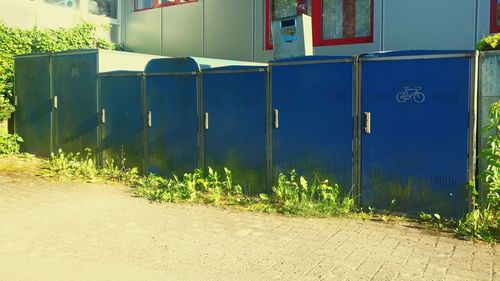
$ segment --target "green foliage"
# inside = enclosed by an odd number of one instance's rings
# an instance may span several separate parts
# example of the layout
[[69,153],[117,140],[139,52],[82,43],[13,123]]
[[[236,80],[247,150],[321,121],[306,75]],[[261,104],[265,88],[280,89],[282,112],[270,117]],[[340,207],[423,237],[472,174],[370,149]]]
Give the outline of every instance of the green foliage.
[[481,152],[481,156],[486,158],[487,162],[487,168],[479,177],[484,180],[488,188],[488,192],[487,197],[488,203],[487,207],[492,209],[495,213],[498,223],[500,208],[500,101],[498,101],[491,105],[490,114],[490,124],[485,129],[485,130],[494,132],[488,139],[487,144],[487,148]]
[[174,174],[171,179],[167,179],[151,174],[140,179],[133,185],[134,191],[138,196],[144,197],[152,201],[165,202],[196,202],[213,203],[218,205],[225,204],[232,204],[239,201],[243,198],[241,186],[233,184],[232,175],[229,169],[225,168],[223,177],[221,178],[218,172],[209,167],[207,176],[204,177],[202,171],[197,169],[191,173],[185,173],[181,179]]
[[119,181],[125,183],[132,183],[136,181],[138,177],[136,168],[131,169],[119,168],[112,162],[106,162],[104,169],[99,169],[90,149],[87,148],[83,156],[79,153],[64,153],[60,148],[57,154],[52,153],[50,158],[43,166],[43,175],[60,180],[80,180],[88,182],[96,182]]
[[490,36],[484,38],[479,42],[477,43],[476,48],[477,50],[481,51],[500,50],[500,33],[497,33]]
[[292,214],[328,214],[333,215],[346,214],[354,209],[354,199],[349,195],[344,197],[340,196],[340,187],[337,183],[331,184],[326,180],[320,180],[316,178],[311,184],[303,176],[298,176],[294,169],[287,174],[279,173],[277,185],[272,188],[275,195],[273,200],[278,211],[283,213]]
[[23,140],[21,137],[15,134],[12,135],[7,133],[2,130],[0,130],[0,155],[5,155],[17,153],[19,152],[19,142],[22,142]]
[[[486,158],[487,164],[486,170],[480,173],[480,179],[484,181],[488,191],[487,196],[487,204],[481,208],[476,203],[474,210],[470,212],[459,222],[456,230],[458,234],[487,241],[499,240],[500,226],[500,101],[491,105],[490,116],[490,124],[483,129],[486,131],[493,131],[493,133],[488,139],[487,144],[487,148],[481,152],[481,156]],[[478,194],[473,183],[470,184],[474,197]]]
[[96,48],[107,49],[116,49],[114,44],[97,36],[98,27],[90,23],[82,23],[72,28],[42,29],[37,27],[30,29],[22,29],[9,27],[0,21],[0,121],[9,117],[14,110],[12,105],[13,93],[14,66],[13,57],[17,55],[35,52],[48,52],[61,51],[73,49],[92,49]]
[[225,167],[221,174],[217,171],[209,167],[205,177],[200,170],[196,170],[192,173],[185,173],[181,179],[174,175],[169,180],[152,174],[138,180],[133,186],[135,194],[153,201],[162,202],[188,202],[209,203],[217,205],[237,205],[253,211],[276,213],[308,215],[337,215],[346,214],[354,209],[354,201],[349,195],[341,199],[339,184],[331,184],[326,180],[316,180],[312,185],[303,177],[298,175],[292,170],[288,175],[280,174],[276,185],[273,189],[275,193],[273,197],[262,193],[257,197],[244,197],[240,184],[234,184],[231,171]]

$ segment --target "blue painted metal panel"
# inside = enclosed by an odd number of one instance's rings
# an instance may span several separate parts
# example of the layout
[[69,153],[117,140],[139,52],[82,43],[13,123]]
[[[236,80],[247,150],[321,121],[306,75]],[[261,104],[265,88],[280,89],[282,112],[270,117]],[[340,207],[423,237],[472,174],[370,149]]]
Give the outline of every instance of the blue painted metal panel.
[[15,113],[15,132],[25,139],[21,144],[21,151],[44,156],[50,156],[51,151],[52,133],[52,101],[50,85],[50,55],[45,56],[27,57],[20,57],[15,59],[15,92],[18,102]]
[[[202,73],[203,111],[209,114],[209,128],[204,130],[204,153],[205,165],[220,171],[225,167],[229,168],[232,172],[234,182],[241,185],[245,193],[252,194],[267,192],[266,182],[266,72],[262,68],[248,67],[242,68],[234,67],[208,69]],[[244,69],[252,72],[237,72]]]
[[353,73],[352,63],[348,62],[334,63],[321,63],[321,60],[338,59],[334,57],[325,57],[306,64],[271,66],[272,110],[277,109],[279,113],[279,129],[273,129],[272,155],[274,180],[280,172],[287,172],[293,169],[309,178],[317,177],[339,183],[344,191],[350,191],[352,186],[352,151],[353,129],[352,107],[353,99],[352,77]]
[[119,73],[123,75],[123,72],[116,72],[112,73],[108,73],[100,77],[101,119],[101,148],[103,163],[112,161],[117,165],[121,167],[123,165],[127,168],[137,167],[139,172],[143,172],[144,146],[144,120],[142,90],[142,76],[138,76],[137,73],[129,73],[130,76],[111,76]]
[[374,206],[380,208],[389,208],[394,198],[393,206],[395,210],[411,213],[421,211],[437,213],[448,216],[459,216],[466,210],[467,161],[468,153],[468,109],[470,72],[469,57],[420,60],[375,61],[362,63],[362,112],[371,112],[371,134],[362,133],[362,203],[367,206]]
[[149,76],[146,78],[147,100],[147,105],[148,109],[151,113],[151,126],[147,129],[148,141],[147,146],[148,154],[148,171],[157,174],[165,176],[170,176],[174,173],[177,175],[181,175],[186,172],[191,172],[198,167],[199,155],[197,138],[198,134],[197,101],[197,79],[195,75],[185,75],[155,76]]
[[56,110],[57,122],[55,146],[66,152],[82,152],[85,148],[89,148],[96,153],[98,146],[98,131],[97,78],[97,57],[96,53],[80,53],[71,54],[63,53],[54,55],[53,60],[53,84],[54,96],[57,96],[58,106]]

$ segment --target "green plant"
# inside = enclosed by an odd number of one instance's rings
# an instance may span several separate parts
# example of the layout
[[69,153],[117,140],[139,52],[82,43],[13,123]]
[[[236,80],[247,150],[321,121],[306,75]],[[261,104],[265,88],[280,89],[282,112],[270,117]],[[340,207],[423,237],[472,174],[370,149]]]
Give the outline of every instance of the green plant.
[[480,51],[499,50],[500,50],[500,33],[495,33],[497,34],[494,34],[484,38],[476,44],[476,49]]
[[354,204],[354,200],[350,194],[342,198],[339,196],[341,187],[337,184],[330,184],[328,180],[321,180],[317,178],[310,184],[303,176],[298,176],[294,169],[287,174],[280,173],[278,177],[277,185],[273,187],[274,195],[275,193],[274,202],[280,212],[294,214],[324,214],[326,215],[345,214],[353,210]]
[[23,139],[19,136],[15,134],[9,134],[0,130],[0,155],[5,155],[9,154],[18,153],[19,151],[19,143],[23,141]]
[[71,28],[43,29],[36,27],[29,29],[24,29],[9,27],[0,21],[0,121],[9,118],[14,109],[13,105],[13,92],[14,70],[13,56],[34,52],[46,52],[61,51],[73,49],[87,49],[91,48],[112,49],[118,48],[112,43],[99,37],[98,32],[99,27],[93,24],[85,22]]
[[51,157],[43,166],[43,175],[47,177],[54,178],[60,180],[80,180],[88,182],[100,182],[117,181],[129,184],[132,184],[138,180],[137,168],[127,169],[124,167],[118,168],[113,161],[106,161],[105,165],[101,170],[98,166],[90,148],[86,148],[83,156],[79,153],[66,153],[59,149],[57,153],[51,153]]
[[[478,206],[475,202],[473,211],[469,212],[464,218],[459,221],[456,230],[457,234],[489,241],[500,239],[499,235],[500,231],[500,100],[491,105],[490,116],[490,124],[484,128],[484,132],[493,131],[493,133],[488,139],[486,149],[482,151],[480,155],[486,159],[487,163],[486,170],[480,173],[479,178],[484,181],[487,189],[487,201],[486,206]],[[477,196],[478,194],[474,183],[469,183],[473,196]]]

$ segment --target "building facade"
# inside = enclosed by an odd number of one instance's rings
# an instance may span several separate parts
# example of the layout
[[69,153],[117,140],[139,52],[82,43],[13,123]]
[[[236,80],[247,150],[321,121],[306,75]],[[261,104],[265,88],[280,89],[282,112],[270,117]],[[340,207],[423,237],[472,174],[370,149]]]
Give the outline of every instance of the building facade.
[[489,34],[500,31],[499,0],[297,0],[18,0],[0,0],[0,18],[8,24],[24,27],[36,25],[45,27],[68,26],[84,19],[99,24],[110,24],[112,29],[104,35],[110,39],[125,46],[128,51],[169,56],[196,56],[264,62],[273,59],[270,24],[272,18],[304,13],[312,15],[314,48],[317,55],[350,55],[369,52],[391,50],[426,49],[472,50],[479,39]]

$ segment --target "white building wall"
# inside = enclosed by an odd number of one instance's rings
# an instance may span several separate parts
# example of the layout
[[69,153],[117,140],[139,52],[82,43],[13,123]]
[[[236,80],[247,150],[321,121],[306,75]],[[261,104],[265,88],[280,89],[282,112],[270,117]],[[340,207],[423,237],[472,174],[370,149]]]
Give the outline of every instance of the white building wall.
[[[149,52],[158,49],[157,42],[154,38],[158,33],[154,26],[161,26],[162,41],[160,54],[170,56],[197,56],[201,55],[208,57],[266,62],[273,58],[273,51],[264,49],[265,19],[265,0],[199,0],[200,2],[162,8],[163,12],[159,20],[157,14],[147,11],[133,12],[132,5],[129,5],[129,16],[141,18],[127,23],[127,33],[126,46],[131,50],[138,52]],[[490,0],[374,0],[373,43],[353,44],[315,47],[315,55],[351,55],[377,51],[411,49],[440,49],[456,50],[473,49],[476,42],[489,33]],[[147,32],[140,25],[149,25],[155,32]],[[145,18],[155,17],[154,22]]]
[[[390,50],[433,49],[451,50],[455,49],[464,50],[473,49],[475,44],[476,38],[475,32],[476,26],[476,1],[472,0],[397,0],[385,0],[383,12],[383,50]],[[485,2],[489,0],[481,0],[480,2]]]
[[[35,26],[42,28],[47,28],[70,27],[82,22],[87,21],[95,24],[99,27],[104,26],[111,26],[110,31],[105,28],[100,28],[99,35],[106,39],[110,40],[117,43],[121,43],[120,32],[120,28],[121,24],[120,17],[122,13],[118,11],[118,19],[114,19],[90,14],[87,12],[88,8],[88,0],[80,0],[80,6],[77,10],[44,3],[43,0],[0,0],[0,20],[9,26],[24,28],[31,28]],[[122,0],[118,2],[119,10]]]

